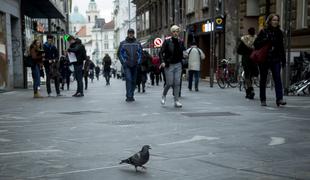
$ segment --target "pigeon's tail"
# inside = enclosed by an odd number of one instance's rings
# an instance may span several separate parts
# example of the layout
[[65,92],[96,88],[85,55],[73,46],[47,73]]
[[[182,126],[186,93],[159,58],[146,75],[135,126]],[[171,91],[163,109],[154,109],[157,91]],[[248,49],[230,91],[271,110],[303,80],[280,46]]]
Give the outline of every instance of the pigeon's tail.
[[129,164],[129,159],[124,159],[126,160],[120,160],[122,161],[118,164],[122,164],[125,163]]

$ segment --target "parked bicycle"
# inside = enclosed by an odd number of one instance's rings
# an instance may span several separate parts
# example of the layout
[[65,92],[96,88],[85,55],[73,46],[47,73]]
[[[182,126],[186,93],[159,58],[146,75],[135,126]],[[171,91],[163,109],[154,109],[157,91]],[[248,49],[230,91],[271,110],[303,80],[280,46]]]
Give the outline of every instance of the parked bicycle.
[[230,87],[235,88],[237,87],[238,83],[237,77],[235,73],[235,69],[233,68],[231,62],[230,64],[231,58],[227,59],[222,59],[219,64],[216,71],[216,79],[219,86],[219,87],[223,89],[230,86]]
[[[301,71],[301,73],[297,75],[300,76],[301,77],[299,81],[292,84],[288,89],[288,93],[292,95],[310,95],[310,61],[308,60],[302,62],[303,64],[303,66],[299,69],[297,70]],[[297,79],[296,76],[293,76],[291,80],[295,79],[295,80]],[[294,74],[296,75],[298,74]]]

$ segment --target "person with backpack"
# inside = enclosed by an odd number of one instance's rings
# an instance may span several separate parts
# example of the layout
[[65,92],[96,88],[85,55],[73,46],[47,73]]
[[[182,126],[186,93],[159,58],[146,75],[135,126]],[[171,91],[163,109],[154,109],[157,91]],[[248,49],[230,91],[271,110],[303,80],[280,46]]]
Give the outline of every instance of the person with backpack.
[[198,84],[199,84],[200,72],[200,67],[201,61],[205,59],[205,55],[203,51],[199,48],[197,46],[196,42],[192,42],[191,47],[186,50],[186,53],[188,57],[188,74],[189,72],[188,81],[188,88],[191,92],[192,91],[192,87],[193,75],[195,79],[195,91],[199,91]]
[[80,39],[76,38],[75,38],[72,36],[71,35],[68,39],[70,44],[69,48],[67,51],[74,54],[76,58],[76,62],[72,62],[74,66],[74,69],[75,77],[77,81],[77,90],[75,94],[71,96],[76,97],[82,97],[84,96],[83,89],[83,63],[86,59],[87,58],[86,54],[86,50]]
[[250,99],[254,99],[255,93],[254,94],[253,81],[253,77],[258,76],[258,68],[257,64],[253,62],[250,58],[250,56],[252,52],[254,49],[254,45],[253,45],[256,38],[255,31],[256,30],[252,27],[248,29],[248,35],[246,35],[242,36],[238,47],[237,49],[237,53],[241,55],[242,55],[242,64],[244,72],[245,80],[245,84],[246,94],[245,98]]

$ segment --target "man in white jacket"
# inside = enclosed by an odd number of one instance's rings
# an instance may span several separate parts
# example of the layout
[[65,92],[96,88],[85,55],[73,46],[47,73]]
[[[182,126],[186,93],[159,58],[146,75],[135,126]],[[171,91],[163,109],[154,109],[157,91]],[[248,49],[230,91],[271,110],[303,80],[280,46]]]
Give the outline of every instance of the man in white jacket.
[[198,87],[200,75],[200,67],[201,61],[205,59],[205,55],[203,51],[199,48],[197,46],[195,42],[194,41],[191,45],[191,47],[186,50],[186,52],[188,56],[188,68],[189,72],[188,83],[188,87],[190,91],[192,90],[192,86],[193,76],[195,77],[195,91],[199,91]]

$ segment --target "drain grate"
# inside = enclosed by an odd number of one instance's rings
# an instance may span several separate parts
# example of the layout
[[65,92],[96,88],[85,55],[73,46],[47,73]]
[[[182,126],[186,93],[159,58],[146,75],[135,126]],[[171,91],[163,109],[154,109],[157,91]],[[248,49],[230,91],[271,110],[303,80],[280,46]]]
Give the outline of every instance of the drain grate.
[[229,112],[190,112],[186,113],[182,113],[182,115],[189,117],[197,117],[212,116],[240,116],[240,114],[233,113]]
[[97,111],[74,111],[72,112],[61,112],[58,114],[72,115],[77,115],[92,114],[103,113],[105,112]]

